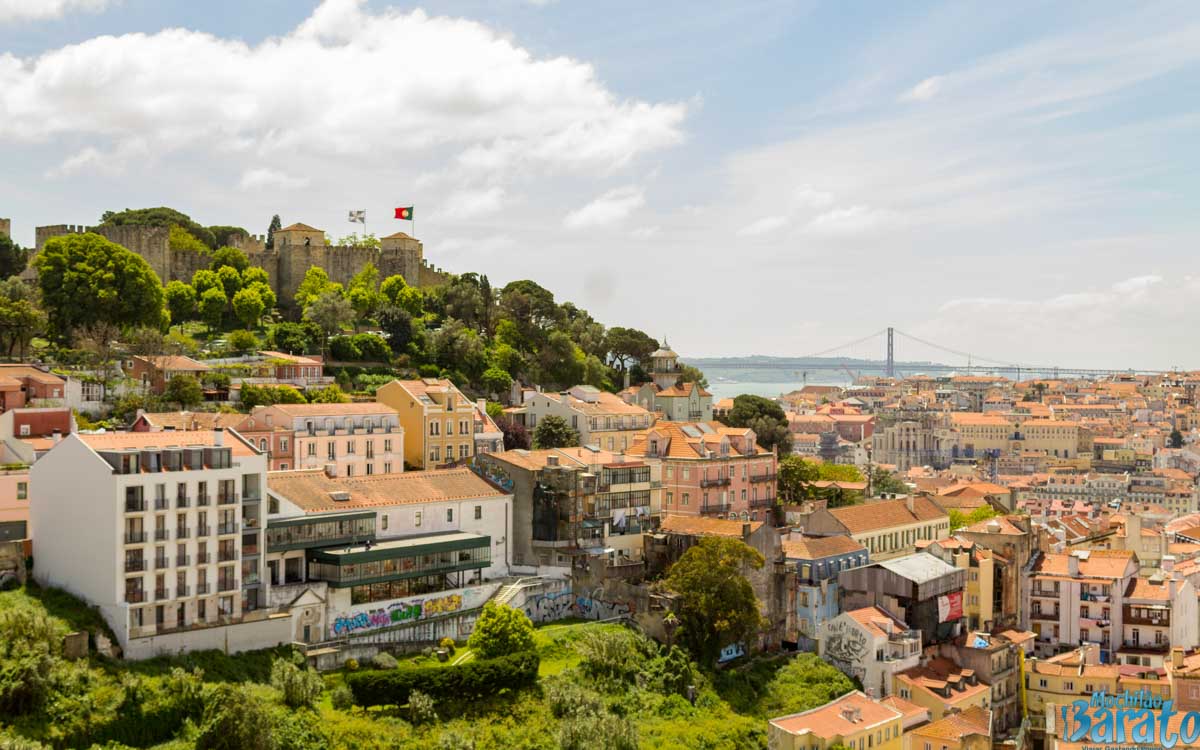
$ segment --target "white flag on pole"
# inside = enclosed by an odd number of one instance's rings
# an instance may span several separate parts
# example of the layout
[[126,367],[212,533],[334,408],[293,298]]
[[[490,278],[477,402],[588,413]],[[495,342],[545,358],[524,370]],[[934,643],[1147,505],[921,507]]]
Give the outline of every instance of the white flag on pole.
[[350,210],[348,213],[348,221],[352,223],[356,222],[365,225],[365,220],[366,214],[365,210]]

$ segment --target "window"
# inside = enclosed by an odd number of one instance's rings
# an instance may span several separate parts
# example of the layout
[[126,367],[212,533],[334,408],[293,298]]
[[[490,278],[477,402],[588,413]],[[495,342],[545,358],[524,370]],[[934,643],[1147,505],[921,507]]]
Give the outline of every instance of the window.
[[366,474],[369,476],[374,474],[374,465],[372,464],[367,464],[366,467]]
[[437,445],[430,449],[430,459],[431,463],[436,463],[440,462],[440,449]]
[[280,438],[279,445],[280,443],[280,451],[287,453],[288,449],[289,442],[287,438]]
[[429,434],[432,436],[438,436],[440,433],[440,422],[434,420],[429,423]]
[[336,459],[336,446],[334,442],[330,441],[327,445],[327,457],[331,460]]
[[392,441],[389,439],[384,439],[384,452],[392,452]]
[[446,420],[446,435],[454,435],[454,422],[451,420]]
[[389,462],[385,462],[384,465],[384,473],[392,473],[392,464]]
[[470,454],[470,444],[463,444],[459,446],[459,458],[468,458]]
[[671,505],[674,503],[673,498],[673,492],[668,491],[666,494],[666,504]]
[[414,514],[414,526],[419,528],[422,524],[422,511],[416,511]]
[[316,445],[315,441],[310,441],[307,445],[307,455],[315,457],[316,453]]
[[1041,688],[1045,688],[1049,685],[1048,684],[1046,679],[1039,679],[1039,687]]
[[689,493],[683,493],[682,498],[682,505],[686,506],[689,505]]
[[346,471],[346,476],[348,477],[352,477],[353,475],[353,465],[348,465]]
[[448,508],[446,511],[446,523],[453,523],[453,509]]
[[382,530],[387,530],[388,528],[389,517],[386,513],[381,516],[381,526]]
[[356,441],[352,440],[348,440],[346,444],[346,453],[349,455],[354,455],[356,452]]
[[28,483],[24,481],[17,482],[17,500],[26,500],[28,495]]
[[474,508],[474,520],[481,520],[482,516],[482,506],[477,504]]
[[265,438],[261,438],[259,442],[259,447],[260,451],[265,453],[268,450],[267,441]]

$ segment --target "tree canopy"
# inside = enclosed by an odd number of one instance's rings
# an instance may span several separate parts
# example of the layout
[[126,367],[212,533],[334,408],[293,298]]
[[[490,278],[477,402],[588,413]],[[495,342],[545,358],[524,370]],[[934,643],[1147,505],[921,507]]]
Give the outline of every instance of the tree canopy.
[[739,539],[722,537],[705,537],[697,544],[689,548],[668,571],[666,587],[677,595],[677,611],[681,625],[677,636],[700,662],[714,663],[721,649],[734,643],[743,643],[748,649],[753,647],[762,623],[758,601],[746,573],[764,566],[763,555]]
[[785,413],[779,404],[767,398],[750,394],[735,396],[733,408],[719,420],[730,426],[750,428],[754,431],[761,446],[767,449],[777,448],[780,455],[791,453],[792,439]]
[[468,643],[469,647],[478,652],[479,657],[486,659],[532,650],[534,643],[534,631],[531,621],[522,611],[490,600],[485,605],[476,622]]
[[533,433],[533,445],[536,449],[559,448],[578,446],[580,439],[580,433],[573,428],[561,417],[549,415],[538,421]]

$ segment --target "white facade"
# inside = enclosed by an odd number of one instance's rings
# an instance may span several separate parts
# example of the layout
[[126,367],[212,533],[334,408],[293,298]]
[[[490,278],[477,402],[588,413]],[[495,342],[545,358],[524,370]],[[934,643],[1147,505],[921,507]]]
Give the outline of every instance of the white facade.
[[[66,436],[34,465],[30,476],[38,498],[31,511],[37,526],[46,531],[34,539],[35,577],[41,584],[63,588],[98,607],[127,653],[138,657],[191,648],[203,637],[162,639],[162,635],[266,619],[267,584],[263,579],[261,524],[266,478],[266,458],[233,432],[164,432]],[[220,639],[234,650],[275,645],[252,637],[243,638],[238,634]],[[163,647],[146,646],[156,636]]]

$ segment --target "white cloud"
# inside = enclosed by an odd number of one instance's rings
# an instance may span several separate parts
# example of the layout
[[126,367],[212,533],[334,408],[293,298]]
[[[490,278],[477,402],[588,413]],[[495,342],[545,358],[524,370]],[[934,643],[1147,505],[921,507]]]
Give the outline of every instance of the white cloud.
[[17,21],[32,21],[56,19],[69,12],[97,13],[102,11],[110,4],[110,0],[0,0],[0,22]]
[[251,190],[274,189],[286,190],[306,187],[311,182],[308,178],[301,176],[294,176],[282,171],[263,167],[248,170],[244,172],[239,183],[239,189],[247,191]]
[[638,240],[647,240],[653,238],[661,232],[661,227],[657,226],[645,226],[636,228],[630,232],[631,237]]
[[767,234],[786,226],[789,222],[788,218],[784,216],[768,216],[759,219],[745,226],[738,230],[737,234],[741,236],[755,236]]
[[922,81],[902,95],[901,99],[905,101],[917,101],[922,102],[932,100],[941,90],[943,78],[939,76],[933,76]]
[[813,218],[806,226],[806,231],[817,234],[833,236],[861,234],[876,229],[880,225],[895,218],[892,212],[874,209],[863,205],[856,205],[848,207],[832,209]]
[[499,187],[491,187],[486,189],[476,190],[462,190],[452,194],[447,199],[443,209],[438,211],[438,215],[446,218],[457,219],[468,219],[484,217],[496,213],[505,205],[505,191]]
[[539,174],[566,170],[611,172],[642,154],[680,143],[687,105],[621,99],[603,85],[590,65],[565,57],[538,57],[495,30],[468,20],[429,16],[424,11],[368,10],[361,0],[326,0],[293,32],[254,45],[176,27],[155,33],[101,36],[25,59],[0,54],[0,142],[39,143],[65,138],[102,150],[139,138],[156,154],[195,148],[216,151],[238,150],[261,156],[293,155],[355,157],[375,164],[392,156],[430,155],[431,148],[458,154],[462,168],[506,174],[525,167]]
[[630,185],[608,191],[584,206],[567,214],[562,223],[568,229],[581,229],[594,227],[624,219],[644,204],[644,191],[640,186]]
[[819,190],[810,185],[804,185],[795,191],[794,196],[796,202],[799,207],[818,209],[827,207],[833,204],[834,200],[833,194],[828,192]]

